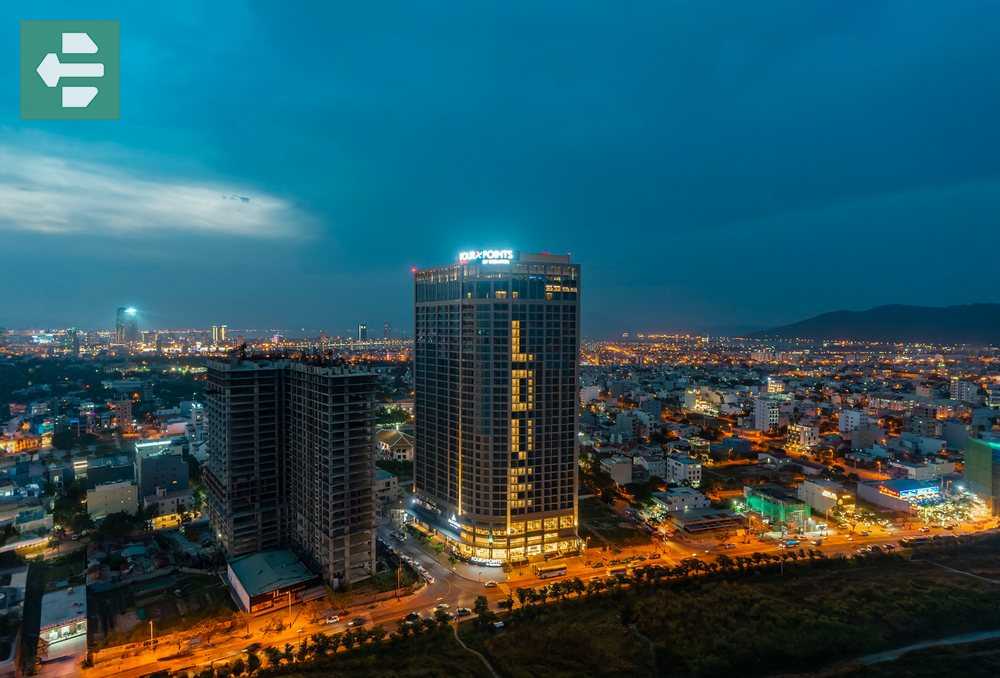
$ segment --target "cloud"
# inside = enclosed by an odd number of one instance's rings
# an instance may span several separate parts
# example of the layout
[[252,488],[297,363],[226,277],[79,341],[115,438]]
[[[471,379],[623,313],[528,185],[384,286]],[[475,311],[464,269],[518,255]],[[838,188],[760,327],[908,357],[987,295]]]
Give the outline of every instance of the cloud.
[[[307,236],[315,219],[284,198],[253,191],[246,186],[228,183],[146,175],[106,161],[80,161],[66,154],[54,154],[0,143],[0,231],[138,237],[167,234],[179,231],[212,235],[267,239]],[[86,147],[73,147],[74,156],[91,156]]]

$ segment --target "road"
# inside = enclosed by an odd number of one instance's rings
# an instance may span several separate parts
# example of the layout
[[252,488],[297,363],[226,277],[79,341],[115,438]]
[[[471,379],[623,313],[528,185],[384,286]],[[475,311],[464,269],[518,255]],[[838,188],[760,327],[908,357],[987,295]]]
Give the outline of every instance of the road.
[[[449,564],[446,557],[410,537],[403,542],[387,539],[398,553],[408,555],[422,564],[436,580],[413,595],[372,604],[358,603],[337,624],[313,623],[299,617],[301,606],[292,606],[293,620],[286,630],[278,634],[266,636],[261,631],[274,615],[286,615],[289,611],[284,608],[253,618],[249,637],[240,634],[215,640],[213,646],[197,649],[190,656],[171,658],[179,651],[176,645],[143,652],[140,656],[100,664],[82,672],[88,678],[118,677],[133,678],[161,669],[176,670],[232,661],[252,642],[283,648],[286,643],[297,644],[299,640],[318,632],[335,633],[345,631],[349,619],[364,617],[368,626],[381,624],[389,631],[395,630],[397,621],[412,611],[425,617],[433,616],[435,605],[446,602],[453,613],[458,607],[472,607],[478,595],[486,595],[492,609],[497,609],[497,603],[519,587],[536,587],[542,583],[529,568],[516,569],[507,575],[498,568],[477,567],[463,563]],[[750,555],[755,552],[778,553],[782,551],[775,541],[760,541],[755,538],[747,542],[734,540],[729,548],[712,539],[696,541],[674,539],[624,549],[618,554],[593,548],[587,554],[562,560],[567,566],[566,578],[579,577],[585,582],[594,577],[604,575],[609,559],[644,556],[647,564],[677,565],[682,559],[694,556],[710,562],[723,552],[730,557]],[[814,546],[806,539],[801,539],[800,548],[818,548],[828,555],[853,553],[863,546],[896,543],[903,537],[921,535],[917,529],[887,531],[883,528],[873,528],[868,536],[833,534],[824,539],[821,547]],[[951,531],[933,529],[930,534],[967,534],[975,530],[964,528]],[[498,587],[485,588],[486,581],[497,581]],[[391,530],[384,528],[379,532],[385,539]],[[602,561],[606,564],[597,568],[594,564]],[[649,559],[655,553],[661,554],[659,558]]]

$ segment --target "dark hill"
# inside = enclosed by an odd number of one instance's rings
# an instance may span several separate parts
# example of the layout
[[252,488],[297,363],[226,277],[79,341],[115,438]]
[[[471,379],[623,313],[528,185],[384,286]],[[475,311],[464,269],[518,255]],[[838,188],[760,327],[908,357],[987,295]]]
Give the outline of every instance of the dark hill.
[[1000,304],[981,303],[944,307],[929,307],[898,305],[879,306],[865,311],[836,311],[823,314],[792,324],[757,333],[756,337],[821,339],[838,339],[862,341],[901,342],[920,342],[950,344],[963,343],[981,345],[989,344],[1000,345]]

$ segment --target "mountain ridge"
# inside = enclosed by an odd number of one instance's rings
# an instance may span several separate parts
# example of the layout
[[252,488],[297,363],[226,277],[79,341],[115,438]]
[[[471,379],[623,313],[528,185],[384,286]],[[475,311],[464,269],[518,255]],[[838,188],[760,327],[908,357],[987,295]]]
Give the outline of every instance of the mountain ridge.
[[839,310],[821,314],[790,324],[755,333],[750,336],[764,338],[787,338],[895,342],[920,342],[950,344],[1000,345],[1000,303],[973,303],[941,307],[888,304],[861,311]]

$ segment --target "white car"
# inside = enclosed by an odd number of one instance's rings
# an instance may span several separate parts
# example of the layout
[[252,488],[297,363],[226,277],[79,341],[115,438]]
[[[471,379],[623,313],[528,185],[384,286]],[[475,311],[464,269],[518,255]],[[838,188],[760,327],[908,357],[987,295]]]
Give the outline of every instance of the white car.
[[326,617],[325,623],[327,624],[331,624],[338,623],[340,620],[339,616],[335,615],[334,615],[327,618]]
[[494,588],[498,586],[498,582],[490,580],[484,583],[484,587],[487,588]]

